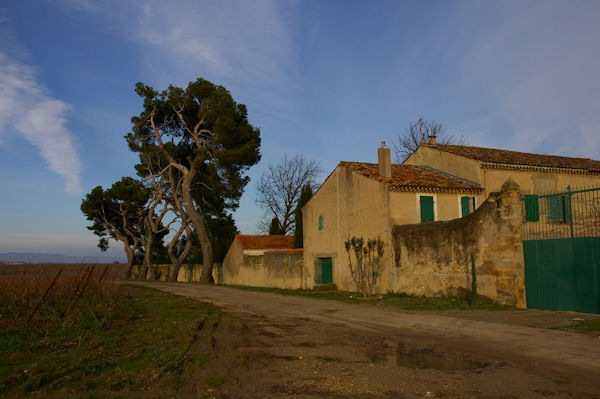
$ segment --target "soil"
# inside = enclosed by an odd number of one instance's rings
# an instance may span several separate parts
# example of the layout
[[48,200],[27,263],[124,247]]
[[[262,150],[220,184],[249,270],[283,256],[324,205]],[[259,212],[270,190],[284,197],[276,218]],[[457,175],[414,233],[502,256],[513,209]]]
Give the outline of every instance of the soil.
[[237,361],[233,352],[221,371],[231,377],[230,382],[210,388],[198,383],[186,391],[189,397],[224,398],[558,398],[600,398],[600,337],[531,327],[544,327],[560,325],[575,319],[600,317],[566,312],[535,311],[409,312],[380,306],[354,305],[330,301],[221,287],[171,283],[140,283],[155,288],[212,303],[243,321],[244,329],[232,329],[230,337],[224,329],[214,339],[214,348],[236,342],[235,354],[243,354],[244,362]]

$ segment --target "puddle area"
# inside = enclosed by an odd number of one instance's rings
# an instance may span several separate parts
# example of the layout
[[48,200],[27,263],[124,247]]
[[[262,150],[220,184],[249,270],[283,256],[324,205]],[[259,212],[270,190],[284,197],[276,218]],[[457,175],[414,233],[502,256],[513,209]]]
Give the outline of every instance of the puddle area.
[[465,358],[455,354],[437,352],[433,349],[427,348],[412,348],[400,343],[396,348],[395,355],[379,356],[372,357],[372,361],[379,363],[385,362],[394,363],[399,367],[417,369],[431,369],[447,371],[460,370],[473,370],[491,365],[486,362]]

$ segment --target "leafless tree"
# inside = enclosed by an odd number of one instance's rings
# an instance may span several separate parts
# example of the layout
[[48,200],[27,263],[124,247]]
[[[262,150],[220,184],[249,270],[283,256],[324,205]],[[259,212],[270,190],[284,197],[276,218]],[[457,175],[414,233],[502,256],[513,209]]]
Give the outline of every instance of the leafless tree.
[[257,185],[257,191],[256,204],[266,212],[264,218],[257,223],[257,228],[261,233],[268,234],[272,219],[276,216],[281,223],[280,230],[285,235],[293,233],[295,225],[295,211],[299,197],[303,187],[309,183],[311,187],[315,187],[316,180],[322,172],[320,162],[313,160],[309,160],[300,155],[290,157],[286,153],[277,165],[269,164],[268,169],[261,176]]
[[[380,237],[365,240],[362,238],[352,237],[345,240],[345,247],[348,257],[351,276],[355,283],[360,293],[364,296],[371,296],[381,274],[383,266],[382,262],[384,250],[383,248],[384,244]],[[354,253],[354,263],[352,260],[351,253]]]
[[464,137],[458,137],[448,134],[445,127],[442,123],[434,121],[428,121],[419,116],[416,122],[409,123],[409,127],[405,129],[404,133],[397,136],[397,141],[393,143],[394,159],[396,163],[401,163],[417,149],[421,143],[428,142],[431,136],[436,136],[437,143],[442,144],[448,144],[465,145]]

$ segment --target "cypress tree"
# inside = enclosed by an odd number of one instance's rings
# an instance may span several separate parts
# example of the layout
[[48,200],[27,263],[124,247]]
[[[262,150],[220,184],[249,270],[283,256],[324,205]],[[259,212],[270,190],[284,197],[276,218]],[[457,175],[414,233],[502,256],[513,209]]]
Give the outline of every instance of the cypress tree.
[[302,209],[311,198],[313,194],[310,184],[306,184],[302,189],[295,212],[295,223],[294,246],[296,248],[303,248],[303,226]]

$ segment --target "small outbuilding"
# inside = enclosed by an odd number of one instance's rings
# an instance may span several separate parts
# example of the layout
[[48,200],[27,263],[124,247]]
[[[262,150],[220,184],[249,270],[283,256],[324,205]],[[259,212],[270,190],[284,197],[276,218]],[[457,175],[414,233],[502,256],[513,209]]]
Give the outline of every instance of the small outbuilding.
[[304,275],[303,270],[303,249],[294,249],[294,237],[278,235],[237,235],[231,245],[223,262],[220,284],[270,287],[288,289],[302,288]]

